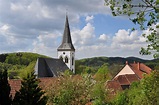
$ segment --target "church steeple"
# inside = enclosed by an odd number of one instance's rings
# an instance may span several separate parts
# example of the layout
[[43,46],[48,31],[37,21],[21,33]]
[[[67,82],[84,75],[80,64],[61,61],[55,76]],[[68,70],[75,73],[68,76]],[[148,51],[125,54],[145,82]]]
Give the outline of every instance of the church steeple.
[[72,43],[72,41],[70,31],[68,19],[68,17],[66,14],[66,19],[64,31],[63,36],[62,42],[60,46],[59,46],[57,50],[60,51],[66,50],[69,51],[75,51],[75,49]]
[[75,73],[75,49],[72,43],[71,35],[69,26],[68,17],[66,14],[66,19],[64,31],[63,36],[62,42],[60,46],[59,46],[57,50],[58,56],[58,58],[63,60],[64,62],[73,73]]

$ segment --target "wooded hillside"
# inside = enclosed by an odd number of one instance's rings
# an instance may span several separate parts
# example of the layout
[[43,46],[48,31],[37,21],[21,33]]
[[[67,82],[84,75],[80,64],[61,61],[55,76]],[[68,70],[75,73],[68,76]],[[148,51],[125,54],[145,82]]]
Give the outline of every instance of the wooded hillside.
[[[153,69],[157,68],[158,66],[159,59],[149,60],[144,60],[139,58],[131,57],[126,58],[118,57],[96,57],[92,58],[88,58],[84,59],[76,60],[76,74],[87,73],[95,74],[100,67],[104,64],[106,64],[108,67],[108,69],[112,75],[113,76],[119,72],[119,70],[121,70],[125,64],[126,60],[127,61],[131,63],[135,61],[136,62],[140,62],[145,63],[145,64]],[[20,52],[22,53],[16,53],[0,54],[0,70],[6,69],[7,71],[8,69],[9,77],[12,78],[19,78],[23,77],[29,72],[33,70],[37,59],[39,57],[48,57],[46,56],[34,53]]]
[[34,53],[31,53],[21,52],[19,53],[14,53],[0,54],[0,70],[4,70],[4,69],[8,71],[9,75],[9,78],[20,78],[24,77],[27,73],[33,70],[37,59],[39,57],[46,57],[46,56]]

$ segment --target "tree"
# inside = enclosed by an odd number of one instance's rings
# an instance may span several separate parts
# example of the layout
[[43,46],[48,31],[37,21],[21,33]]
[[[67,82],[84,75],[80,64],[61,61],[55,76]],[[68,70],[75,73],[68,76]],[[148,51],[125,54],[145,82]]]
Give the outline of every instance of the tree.
[[103,64],[98,70],[95,75],[95,80],[102,82],[105,82],[111,78],[111,75],[108,69],[108,68],[107,64]]
[[8,79],[7,73],[8,75],[7,70],[1,70],[0,73],[0,105],[11,105],[11,101],[10,90],[11,90],[10,86],[8,82],[8,81],[7,77]]
[[45,105],[47,101],[47,97],[44,95],[44,91],[42,91],[42,90],[38,85],[39,81],[38,80],[34,74],[34,72],[31,72],[31,73],[27,75],[27,77],[23,79],[21,85],[22,83],[21,88],[18,92],[16,92],[13,102],[13,105]]
[[56,82],[54,81],[50,87],[47,92],[48,94],[49,99],[48,100],[48,104],[51,105],[84,105],[89,102],[90,99],[89,94],[91,88],[93,84],[90,80],[90,78],[89,77],[85,78],[79,77],[81,76],[75,76],[66,75],[58,77],[58,82]]
[[94,105],[105,105],[108,101],[108,89],[106,89],[105,85],[106,84],[102,82],[98,82],[94,80],[90,74],[84,74],[83,76],[79,76],[79,75],[74,76],[66,75],[58,77],[59,78],[55,81],[54,79],[53,81],[49,88],[47,92],[49,99],[47,104],[50,105],[85,105],[89,103],[91,103]]
[[108,90],[105,86],[104,83],[100,82],[96,82],[96,84],[92,87],[93,88],[89,90],[91,90],[90,95],[93,105],[107,105],[109,102],[110,97],[108,95]]
[[[135,24],[137,24],[139,25],[141,30],[146,30],[147,28],[150,32],[150,34],[149,35],[143,34],[143,36],[147,38],[147,42],[149,42],[149,45],[148,43],[147,48],[141,48],[140,54],[144,55],[153,54],[151,53],[155,52],[153,56],[156,58],[159,57],[159,27],[158,23],[159,15],[159,0],[136,0],[138,1],[130,0],[105,0],[105,4],[110,7],[110,8],[112,12],[113,16],[119,16],[124,15],[129,16],[130,20]],[[134,30],[134,29],[135,28],[131,29]]]

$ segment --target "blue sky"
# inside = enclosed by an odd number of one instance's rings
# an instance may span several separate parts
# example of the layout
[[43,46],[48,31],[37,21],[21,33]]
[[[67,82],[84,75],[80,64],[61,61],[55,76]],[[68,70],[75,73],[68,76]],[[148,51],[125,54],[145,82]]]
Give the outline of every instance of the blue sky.
[[147,30],[143,31],[138,30],[131,33],[131,27],[138,27],[132,23],[127,17],[113,17],[108,7],[104,6],[104,0],[82,0],[78,1],[72,0],[16,0],[12,1],[0,0],[0,53],[23,52],[32,52],[47,55],[56,58],[57,56],[57,48],[61,42],[64,29],[65,18],[66,14],[66,8],[68,14],[71,32],[72,38],[73,43],[76,49],[76,59],[95,57],[99,56],[116,57],[118,56],[123,57],[127,57],[132,56],[139,57],[145,59],[151,59],[153,56],[141,56],[139,53],[140,48],[147,46],[146,39],[142,37],[141,33],[147,33]]

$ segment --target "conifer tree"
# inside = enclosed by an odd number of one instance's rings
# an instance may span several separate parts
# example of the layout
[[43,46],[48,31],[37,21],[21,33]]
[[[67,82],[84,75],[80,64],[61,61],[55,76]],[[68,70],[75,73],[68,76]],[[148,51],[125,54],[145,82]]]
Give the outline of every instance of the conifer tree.
[[8,82],[8,81],[7,77],[8,78],[7,74],[8,76],[7,70],[0,70],[0,105],[11,105],[11,101],[10,90],[11,90],[10,86]]
[[45,105],[47,101],[47,97],[44,95],[44,91],[42,91],[42,89],[38,86],[39,82],[37,78],[36,80],[36,75],[35,77],[34,72],[33,72],[29,74],[28,74],[26,78],[23,79],[21,85],[22,83],[21,88],[15,95],[15,97],[13,101],[13,105]]

